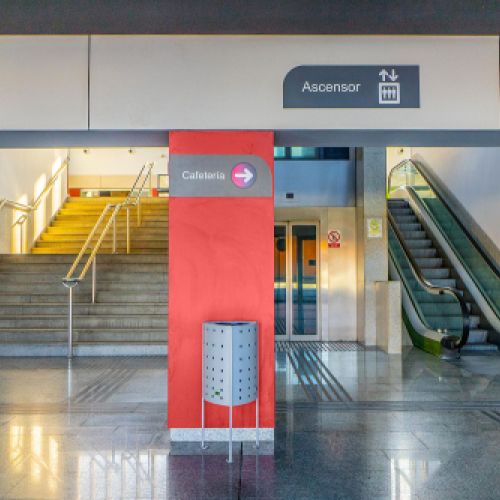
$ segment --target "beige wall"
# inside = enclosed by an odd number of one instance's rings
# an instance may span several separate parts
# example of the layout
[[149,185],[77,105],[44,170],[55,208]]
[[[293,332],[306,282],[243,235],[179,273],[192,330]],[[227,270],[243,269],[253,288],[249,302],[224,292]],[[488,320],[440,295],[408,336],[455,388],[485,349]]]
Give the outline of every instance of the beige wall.
[[[0,149],[0,197],[28,205],[32,204],[58,169],[67,156],[67,150],[57,149]],[[26,247],[29,248],[57,211],[66,197],[67,189],[66,182],[66,173],[64,173],[54,185],[52,190],[25,224],[22,232]],[[13,229],[12,225],[22,213],[5,207],[0,212],[0,253],[20,252],[21,230],[18,226]]]
[[88,126],[88,36],[0,36],[0,66],[1,70],[0,89],[0,130],[86,130]]
[[[499,129],[499,110],[498,37],[404,36],[235,36],[92,36],[90,129],[173,129],[184,128],[207,129],[227,128],[258,129],[343,129]],[[420,66],[420,86],[421,108],[415,109],[282,109],[282,83],[287,73],[297,65],[322,65],[410,64]]]
[[[498,36],[448,36],[190,36],[4,36],[0,37],[0,130],[128,130],[193,128],[198,129],[238,128],[247,129],[343,129],[499,129],[499,111]],[[421,109],[282,109],[282,81],[293,67],[304,64],[371,65],[419,65],[421,77]]]
[[[284,222],[292,221],[315,222],[319,224],[320,245],[319,278],[319,292],[320,306],[318,322],[320,329],[321,339],[330,341],[347,340],[353,341],[357,339],[356,323],[356,252],[355,225],[355,208],[276,208],[275,213],[275,221]],[[336,229],[341,231],[342,237],[341,247],[337,249],[329,249],[327,243],[327,234],[329,229]]]

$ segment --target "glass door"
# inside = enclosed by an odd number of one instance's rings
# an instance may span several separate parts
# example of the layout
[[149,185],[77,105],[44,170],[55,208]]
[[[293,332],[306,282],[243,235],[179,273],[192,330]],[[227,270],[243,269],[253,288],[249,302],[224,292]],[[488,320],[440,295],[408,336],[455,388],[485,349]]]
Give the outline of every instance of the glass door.
[[274,287],[275,309],[275,334],[278,339],[299,340],[319,340],[318,309],[318,260],[319,254],[318,237],[318,227],[317,223],[288,222],[290,223],[276,223],[275,228],[274,242],[275,248],[275,276]]

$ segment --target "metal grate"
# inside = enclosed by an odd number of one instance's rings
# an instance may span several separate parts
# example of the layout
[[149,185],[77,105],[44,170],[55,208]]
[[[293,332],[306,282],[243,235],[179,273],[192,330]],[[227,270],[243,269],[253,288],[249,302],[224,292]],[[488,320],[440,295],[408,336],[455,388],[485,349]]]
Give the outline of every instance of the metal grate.
[[299,351],[312,352],[341,351],[363,351],[365,350],[363,346],[356,342],[343,341],[335,342],[309,341],[275,341],[276,352],[286,352],[286,353]]

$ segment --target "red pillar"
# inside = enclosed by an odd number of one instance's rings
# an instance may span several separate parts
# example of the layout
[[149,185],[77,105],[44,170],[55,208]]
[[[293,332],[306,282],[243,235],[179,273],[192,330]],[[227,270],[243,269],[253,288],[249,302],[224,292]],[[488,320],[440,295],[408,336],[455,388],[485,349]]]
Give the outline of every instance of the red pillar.
[[[258,320],[260,335],[260,408],[260,425],[264,428],[274,428],[274,347],[273,234],[274,214],[273,191],[273,133],[252,131],[179,131],[170,133],[169,143],[171,163],[199,154],[192,160],[202,166],[207,159],[213,163],[228,161],[236,163],[255,157],[268,171],[260,175],[259,182],[269,184],[266,195],[255,195],[251,188],[239,191],[228,183],[231,191],[223,196],[184,193],[176,196],[176,182],[171,169],[170,174],[171,195],[169,205],[169,307],[168,426],[171,430],[201,428],[201,348],[202,322],[214,320]],[[206,426],[218,428],[228,426],[228,408],[206,404]],[[251,403],[234,409],[234,428],[253,427],[255,423],[255,404]],[[193,184],[197,189],[212,188],[216,183]]]

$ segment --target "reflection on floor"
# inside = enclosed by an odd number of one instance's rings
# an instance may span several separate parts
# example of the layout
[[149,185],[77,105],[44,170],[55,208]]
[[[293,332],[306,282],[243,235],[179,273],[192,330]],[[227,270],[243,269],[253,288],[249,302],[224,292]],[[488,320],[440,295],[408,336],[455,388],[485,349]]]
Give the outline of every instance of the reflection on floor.
[[274,456],[255,456],[236,443],[235,462],[230,467],[214,447],[204,455],[170,455],[170,444],[164,429],[166,397],[166,362],[160,358],[75,359],[69,367],[65,359],[3,359],[0,365],[0,498],[16,499],[159,498],[177,499],[214,498],[384,499],[498,499],[498,465],[500,458],[500,357],[468,356],[457,362],[444,362],[411,348],[402,356],[389,356],[374,350],[337,351],[309,348],[280,350],[276,355],[277,426]]

